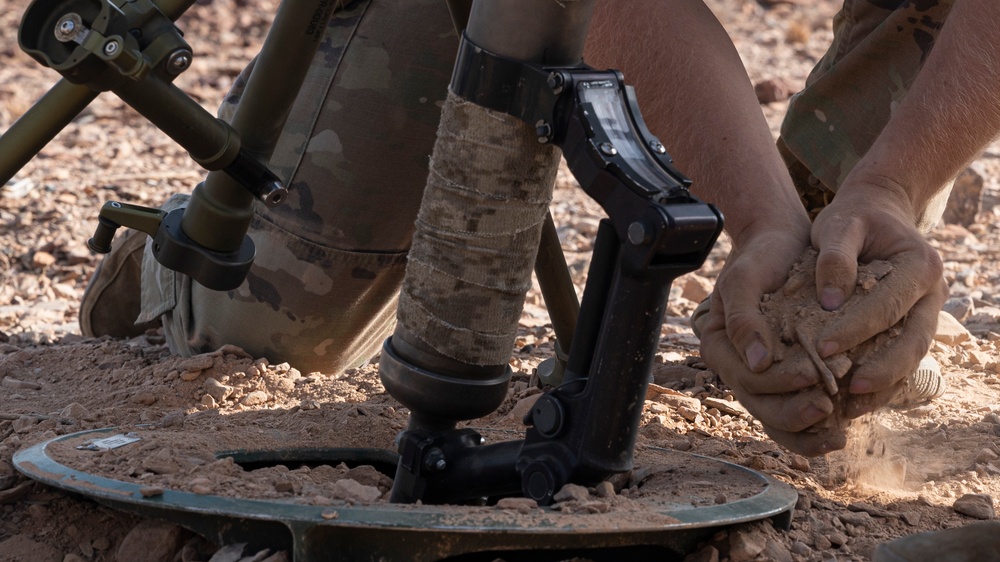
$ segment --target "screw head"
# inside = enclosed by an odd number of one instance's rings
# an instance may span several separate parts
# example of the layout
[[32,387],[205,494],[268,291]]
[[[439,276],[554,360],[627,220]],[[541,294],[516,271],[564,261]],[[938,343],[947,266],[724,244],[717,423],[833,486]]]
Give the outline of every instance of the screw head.
[[67,35],[72,33],[75,29],[76,25],[72,20],[67,19],[62,21],[59,25],[59,31]]
[[612,143],[608,142],[604,142],[599,145],[599,148],[602,153],[608,156],[615,156],[619,154],[617,150]]
[[178,74],[186,70],[190,67],[192,60],[192,53],[182,49],[171,54],[167,62],[167,69],[173,74]]
[[116,40],[110,40],[104,44],[103,51],[105,55],[111,56],[117,53],[120,47],[120,43]]
[[665,146],[660,142],[655,140],[650,142],[650,146],[653,151],[659,154],[664,154],[667,152]]

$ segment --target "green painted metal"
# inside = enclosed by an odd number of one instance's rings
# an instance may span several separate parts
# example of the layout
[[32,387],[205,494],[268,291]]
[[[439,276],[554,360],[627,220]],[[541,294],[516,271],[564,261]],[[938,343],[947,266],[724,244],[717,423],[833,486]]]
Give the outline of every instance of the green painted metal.
[[[14,466],[29,477],[62,490],[82,494],[110,507],[180,524],[219,544],[246,542],[252,547],[268,547],[289,550],[298,562],[350,560],[427,561],[471,553],[536,550],[541,551],[573,551],[635,547],[645,545],[661,547],[677,556],[723,526],[771,518],[778,525],[788,525],[797,496],[793,488],[768,476],[731,463],[674,451],[663,451],[677,458],[675,471],[682,473],[689,464],[708,463],[724,471],[726,480],[741,479],[761,489],[758,494],[722,505],[693,507],[683,491],[665,501],[656,514],[675,518],[676,524],[621,518],[614,527],[587,525],[585,516],[576,517],[541,508],[527,515],[486,507],[426,506],[384,504],[337,507],[307,506],[287,502],[231,498],[167,490],[161,495],[143,498],[139,485],[90,474],[57,463],[46,451],[51,444],[85,436],[97,437],[117,432],[114,427],[58,437],[15,454]],[[222,451],[217,456],[231,456],[240,463],[350,462],[394,467],[395,453],[378,449],[301,449],[285,451]]]
[[[99,93],[83,85],[74,84],[65,79],[61,79],[41,98],[0,136],[0,184],[6,183],[97,97]],[[160,0],[155,3],[160,11],[173,21],[179,18],[188,8],[194,4],[196,0]]]

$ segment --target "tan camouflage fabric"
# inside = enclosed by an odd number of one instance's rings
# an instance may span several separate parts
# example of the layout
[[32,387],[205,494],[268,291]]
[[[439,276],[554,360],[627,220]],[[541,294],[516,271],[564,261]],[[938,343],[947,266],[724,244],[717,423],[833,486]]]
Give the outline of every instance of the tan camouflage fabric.
[[[923,64],[953,4],[952,0],[846,0],[834,20],[834,39],[830,48],[808,77],[805,89],[792,98],[782,126],[779,147],[789,166],[807,208],[815,215],[832,197],[847,175],[872,145],[890,118],[893,108],[904,97]],[[926,232],[939,221],[952,186],[949,182],[923,212],[916,225]]]
[[[396,305],[440,115],[459,42],[445,3],[440,0],[355,0],[334,14],[300,95],[287,122],[270,165],[291,186],[287,203],[273,209],[258,207],[250,231],[258,253],[248,279],[236,291],[214,292],[158,265],[147,250],[143,271],[143,319],[162,317],[170,350],[188,356],[229,344],[239,345],[255,356],[291,362],[301,369],[334,372],[368,361],[394,326]],[[245,80],[238,80],[219,113],[224,117],[231,114]],[[165,208],[184,206],[187,196],[175,196]]]

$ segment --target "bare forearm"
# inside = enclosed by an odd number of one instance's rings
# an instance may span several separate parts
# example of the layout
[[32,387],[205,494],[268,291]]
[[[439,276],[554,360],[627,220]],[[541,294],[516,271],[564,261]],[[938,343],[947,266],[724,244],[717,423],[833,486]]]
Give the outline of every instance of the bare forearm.
[[889,123],[870,150],[854,169],[844,185],[847,190],[855,185],[874,184],[896,193],[914,215],[919,214],[937,190],[981,152],[1000,132],[1000,56],[996,49],[1000,42],[1000,4],[993,0],[957,0],[921,72],[907,95],[895,110]]
[[721,208],[727,219],[727,229],[737,243],[756,231],[808,227],[808,221],[775,146],[745,70],[731,40],[709,9],[697,0],[630,0],[626,2],[598,0],[584,59],[597,68],[619,68],[628,82],[635,86],[644,118],[651,129],[667,145],[679,168],[693,179],[695,194]]

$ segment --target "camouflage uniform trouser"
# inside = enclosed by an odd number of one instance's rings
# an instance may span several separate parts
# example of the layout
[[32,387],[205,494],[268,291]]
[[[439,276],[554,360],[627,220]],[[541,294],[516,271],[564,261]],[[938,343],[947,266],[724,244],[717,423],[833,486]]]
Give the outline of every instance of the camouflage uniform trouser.
[[[184,355],[208,351],[227,343],[239,345],[255,356],[293,363],[300,369],[334,372],[367,361],[393,327],[396,302],[438,121],[458,42],[444,2],[440,0],[356,0],[334,15],[303,89],[284,130],[270,165],[291,187],[289,202],[274,209],[258,208],[249,232],[259,251],[247,281],[235,291],[214,292],[157,265],[147,248],[143,266],[143,322],[161,316],[171,350]],[[951,2],[912,2],[901,0],[846,0],[835,22],[835,41],[810,77],[807,88],[792,101],[779,144],[808,207],[828,199],[845,175],[869,147],[914,78]],[[238,99],[242,81],[238,81],[220,113],[227,116]],[[187,196],[174,196],[164,208],[183,206]]]
[[[249,231],[258,252],[247,280],[236,291],[211,291],[158,265],[148,247],[144,257],[142,287],[143,321],[161,317],[170,349],[185,356],[232,344],[241,346],[254,356],[293,363],[299,369],[331,372],[358,365],[371,357],[394,326],[397,296],[424,186],[441,110],[459,42],[443,0],[353,0],[334,13],[269,165],[291,187],[287,202],[271,210],[259,204]],[[232,113],[248,74],[245,70],[219,111],[223,119]],[[163,208],[169,210],[186,205],[187,196],[174,196]]]

